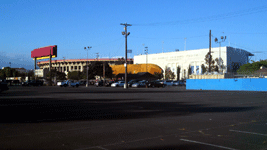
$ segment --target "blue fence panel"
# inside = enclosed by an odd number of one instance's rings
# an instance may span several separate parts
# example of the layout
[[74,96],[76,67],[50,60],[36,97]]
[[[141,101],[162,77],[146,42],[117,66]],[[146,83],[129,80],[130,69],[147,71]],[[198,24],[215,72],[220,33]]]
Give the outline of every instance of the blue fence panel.
[[265,78],[254,78],[238,79],[235,78],[231,79],[187,79],[187,82],[186,89],[203,90],[235,90],[254,91],[267,91],[267,79]]

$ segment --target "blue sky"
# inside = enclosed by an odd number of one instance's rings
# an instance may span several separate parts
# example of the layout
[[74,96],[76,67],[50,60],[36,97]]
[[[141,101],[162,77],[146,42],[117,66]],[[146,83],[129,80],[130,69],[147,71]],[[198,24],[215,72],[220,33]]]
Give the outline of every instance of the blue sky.
[[1,26],[0,31],[0,67],[10,66],[9,61],[12,67],[23,67],[27,69],[31,69],[35,66],[31,56],[31,51],[36,48],[51,45],[58,45],[58,57],[55,59],[74,59],[87,58],[84,46],[93,46],[88,53],[88,58],[95,58],[97,52],[101,58],[114,57],[124,57],[125,53],[125,39],[122,35],[123,27],[119,23],[127,23],[133,25],[127,28],[130,33],[128,37],[128,49],[132,49],[132,53],[127,56],[130,57],[143,53],[146,45],[149,53],[157,53],[175,51],[175,49],[184,50],[208,48],[209,44],[209,30],[212,30],[212,47],[217,47],[220,45],[214,42],[214,37],[227,36],[226,41],[222,43],[222,46],[230,46],[244,49],[255,54],[254,60],[267,59],[267,0],[261,0],[254,1],[248,0],[227,0],[221,1],[207,0],[203,1],[195,0],[188,0],[186,1],[176,0],[74,0],[0,0],[0,22]]

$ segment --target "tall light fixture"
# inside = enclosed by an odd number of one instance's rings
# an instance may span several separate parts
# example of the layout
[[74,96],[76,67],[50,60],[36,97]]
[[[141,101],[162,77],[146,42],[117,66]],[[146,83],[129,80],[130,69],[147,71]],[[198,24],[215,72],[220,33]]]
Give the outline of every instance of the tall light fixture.
[[84,47],[84,48],[87,52],[87,59],[86,63],[87,69],[87,76],[86,87],[88,87],[88,69],[89,71],[88,66],[88,50],[91,50],[89,49],[93,47],[91,47],[87,46],[89,47]]
[[219,67],[219,74],[221,71],[221,42],[224,42],[226,40],[226,36],[221,36],[221,41],[218,41],[217,37],[216,39],[215,37],[215,42],[218,43],[219,43],[219,57],[218,61],[219,65],[218,63]]

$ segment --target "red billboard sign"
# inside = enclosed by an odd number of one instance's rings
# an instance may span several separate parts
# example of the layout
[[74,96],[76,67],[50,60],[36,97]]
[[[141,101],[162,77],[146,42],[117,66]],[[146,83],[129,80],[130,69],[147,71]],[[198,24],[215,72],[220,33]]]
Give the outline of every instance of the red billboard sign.
[[[53,46],[48,46],[35,49],[32,51],[31,52],[31,58],[39,58],[46,57],[50,56],[50,53],[53,57],[57,57],[57,45],[51,45]],[[50,52],[51,50],[51,54]]]

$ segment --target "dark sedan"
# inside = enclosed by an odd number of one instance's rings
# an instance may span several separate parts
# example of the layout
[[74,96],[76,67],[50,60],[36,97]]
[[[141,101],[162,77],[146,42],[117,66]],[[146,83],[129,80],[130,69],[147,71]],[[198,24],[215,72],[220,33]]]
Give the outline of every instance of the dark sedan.
[[105,84],[106,87],[110,87],[112,83],[115,83],[115,81],[110,81],[106,83]]
[[141,80],[133,79],[135,80],[130,80],[128,83],[128,87],[132,87],[132,85],[140,81]]
[[158,88],[161,87],[166,87],[166,83],[165,85],[164,82],[156,81],[152,81],[148,83],[148,87],[153,87],[151,88],[158,87]]
[[22,82],[22,86],[43,86],[43,81],[36,80],[32,80],[30,81]]
[[95,83],[96,87],[101,86],[105,85],[104,84],[104,81],[102,80],[100,81],[99,81]]

